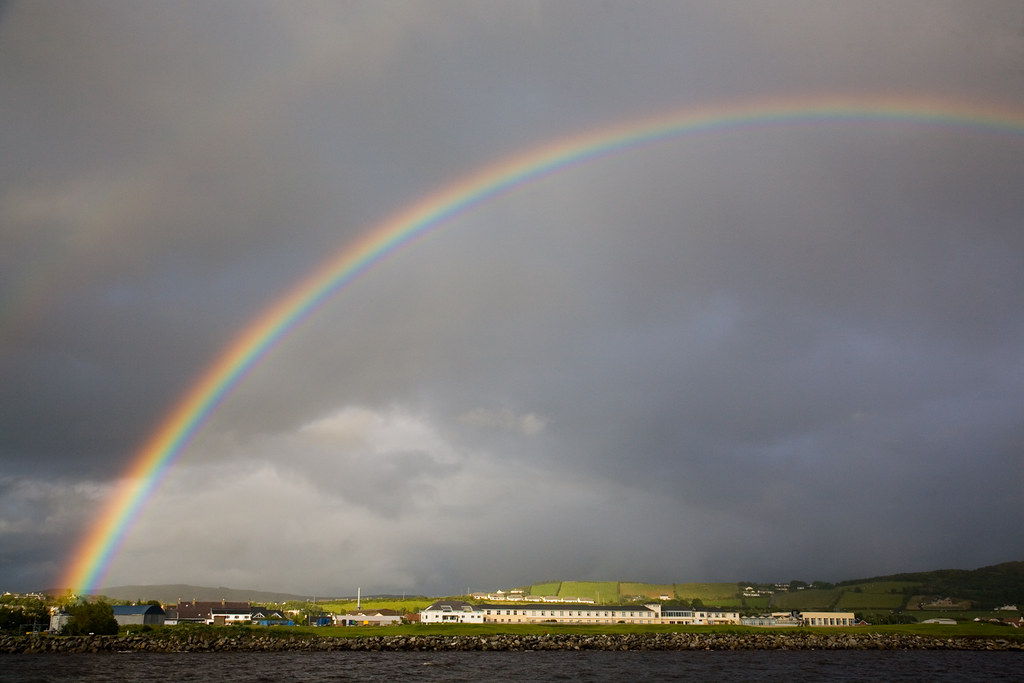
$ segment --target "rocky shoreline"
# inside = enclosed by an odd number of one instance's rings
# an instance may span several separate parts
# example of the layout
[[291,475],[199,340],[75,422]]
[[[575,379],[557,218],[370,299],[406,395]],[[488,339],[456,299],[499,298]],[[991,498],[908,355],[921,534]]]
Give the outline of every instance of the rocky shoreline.
[[589,635],[581,634],[416,636],[328,637],[260,634],[195,634],[59,637],[38,635],[0,636],[0,654],[134,652],[204,652],[363,651],[416,652],[435,651],[515,651],[536,650],[595,651],[654,650],[974,650],[1023,651],[1024,643],[1017,639],[978,637],[936,637],[904,634],[852,633],[825,634],[801,632],[728,633],[654,633]]

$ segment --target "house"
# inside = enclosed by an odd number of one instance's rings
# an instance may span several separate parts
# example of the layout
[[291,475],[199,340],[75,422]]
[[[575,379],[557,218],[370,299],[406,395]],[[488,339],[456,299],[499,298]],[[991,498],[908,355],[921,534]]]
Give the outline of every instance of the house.
[[245,603],[240,605],[211,608],[209,616],[206,623],[220,626],[234,624],[249,624],[253,622],[252,613],[252,609]]
[[660,605],[641,606],[637,605],[610,605],[588,606],[562,604],[556,607],[545,603],[505,605],[484,604],[474,607],[481,612],[485,623],[549,623],[600,624],[623,623],[648,624],[660,623]]
[[263,607],[253,607],[251,617],[253,622],[268,621],[285,621],[285,616],[283,611],[276,609],[271,609]]
[[740,617],[738,612],[714,607],[689,608],[679,607],[666,607],[658,605],[659,611],[660,623],[690,625],[707,625],[740,624]]
[[746,626],[771,627],[796,627],[801,625],[801,620],[798,615],[790,614],[786,614],[783,616],[775,616],[775,615],[751,617],[742,617],[740,623]]
[[801,620],[803,626],[852,626],[857,625],[857,621],[853,612],[799,612]]
[[422,623],[484,623],[484,615],[483,611],[467,602],[459,600],[442,600],[432,604],[420,612],[420,619]]
[[184,623],[198,623],[222,625],[233,623],[250,623],[252,619],[252,608],[249,602],[211,601],[184,601],[179,600],[177,604],[164,607],[168,617],[165,622],[169,625]]
[[115,620],[121,625],[154,625],[161,626],[165,624],[166,615],[161,606],[149,604],[141,605],[117,605],[113,606],[113,612]]
[[317,627],[332,626],[334,623],[334,618],[329,614],[322,612],[314,614],[310,614],[308,617],[308,625]]
[[383,625],[392,625],[401,623],[403,616],[400,612],[390,609],[379,609],[375,610],[361,610],[335,616],[335,624],[341,626],[374,625],[378,626]]

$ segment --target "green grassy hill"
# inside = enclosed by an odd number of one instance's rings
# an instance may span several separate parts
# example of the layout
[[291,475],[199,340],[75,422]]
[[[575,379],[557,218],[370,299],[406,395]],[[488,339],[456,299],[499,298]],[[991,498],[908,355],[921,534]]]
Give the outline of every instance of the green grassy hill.
[[[655,600],[689,605],[695,600],[706,606],[734,608],[745,612],[839,610],[870,614],[887,614],[899,611],[923,609],[940,610],[942,604],[952,604],[954,609],[991,610],[1005,604],[1015,604],[1024,608],[1024,562],[1009,562],[973,570],[944,570],[843,581],[834,585],[820,582],[809,586],[796,581],[789,591],[786,586],[719,582],[660,584],[637,582],[617,582],[569,581],[547,582],[524,587],[531,595],[553,595],[591,599],[605,604]],[[760,595],[743,596],[745,585],[751,585]],[[935,599],[943,599],[934,606],[922,606]]]
[[[820,583],[765,584],[716,582],[663,584],[610,581],[548,581],[521,588],[527,594],[537,596],[577,597],[605,604],[658,601],[674,604],[692,604],[698,599],[703,606],[732,608],[748,614],[774,611],[835,609],[867,615],[891,615],[898,612],[911,613],[920,619],[952,613],[964,616],[977,613],[984,615],[1001,606],[1008,604],[1024,607],[1024,562],[1016,561],[970,570],[950,569],[843,581],[833,585]],[[128,586],[105,589],[108,598],[143,601],[153,599],[174,603],[177,598],[207,600],[248,600],[260,604],[314,601],[304,596],[224,588],[207,588],[188,585]],[[388,607],[413,611],[429,604],[435,598],[419,597],[397,600],[397,596],[376,596],[363,598],[363,607]],[[344,609],[354,607],[352,598],[320,599],[315,602],[322,608]],[[1008,612],[999,616],[1015,616]]]
[[[836,585],[841,588],[882,584],[902,590],[908,596],[930,596],[940,598],[951,598],[957,601],[969,601],[975,608],[992,609],[1009,603],[1024,607],[1024,562],[1016,561],[970,570],[949,569],[926,572],[898,574],[856,581],[845,581]],[[906,608],[913,609],[917,606],[916,600],[913,604],[908,604]]]

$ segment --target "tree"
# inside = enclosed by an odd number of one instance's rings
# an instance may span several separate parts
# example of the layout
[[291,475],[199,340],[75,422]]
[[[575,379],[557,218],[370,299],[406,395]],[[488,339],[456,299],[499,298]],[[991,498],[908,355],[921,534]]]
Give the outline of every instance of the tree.
[[119,626],[114,616],[112,607],[103,601],[84,602],[70,608],[73,619],[63,630],[64,635],[83,635],[87,634],[114,635],[118,633]]
[[48,607],[44,601],[33,598],[19,598],[18,602],[12,601],[5,602],[5,606],[0,606],[0,632],[19,633],[29,629],[47,628],[50,620]]

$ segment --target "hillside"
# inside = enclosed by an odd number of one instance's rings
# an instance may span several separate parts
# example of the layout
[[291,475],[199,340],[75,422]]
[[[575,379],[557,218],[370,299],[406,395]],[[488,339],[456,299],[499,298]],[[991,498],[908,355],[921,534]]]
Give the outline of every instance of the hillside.
[[1006,604],[1024,606],[1024,562],[1009,562],[972,570],[952,569],[900,574],[844,581],[836,584],[817,582],[813,584],[797,581],[786,584],[728,583],[698,583],[652,584],[637,582],[620,582],[550,581],[523,587],[524,592],[537,596],[550,595],[579,597],[606,603],[657,600],[669,603],[694,604],[733,608],[745,611],[829,610],[833,609],[872,612],[887,612],[898,610],[934,609],[943,611],[970,609],[990,610]]
[[[810,584],[800,581],[775,584],[760,584],[748,582],[719,582],[660,584],[618,581],[548,581],[519,587],[525,595],[588,599],[604,604],[658,601],[668,604],[699,605],[732,608],[748,613],[796,610],[842,610],[881,614],[897,611],[925,611],[990,610],[1008,604],[1024,607],[1024,561],[1014,561],[972,570],[949,569],[848,580],[833,584],[818,582]],[[175,602],[179,599],[246,601],[257,603],[312,602],[315,596],[242,589],[174,584],[117,586],[103,589],[102,594],[114,600]],[[351,602],[350,598],[316,596],[317,603]],[[399,596],[376,596],[395,600]],[[364,603],[372,596],[363,596]]]
[[972,602],[975,607],[992,608],[1007,604],[1024,604],[1024,560],[999,564],[972,570],[947,569],[926,572],[898,574],[873,578],[855,582],[842,582],[836,586],[844,587],[851,584],[864,583],[897,582],[914,587],[918,594],[941,597],[954,597]]
[[312,596],[222,587],[208,587],[180,584],[169,585],[129,585],[103,588],[101,594],[113,600],[122,600],[139,601],[158,600],[164,603],[174,603],[180,600],[215,601],[219,600],[234,601],[247,601],[255,603],[275,603],[293,601],[310,601]]

